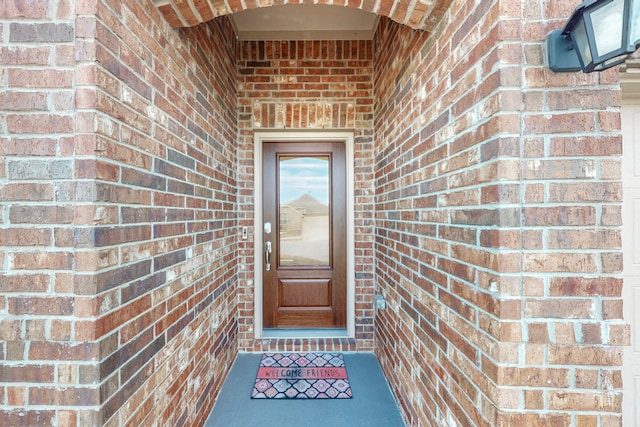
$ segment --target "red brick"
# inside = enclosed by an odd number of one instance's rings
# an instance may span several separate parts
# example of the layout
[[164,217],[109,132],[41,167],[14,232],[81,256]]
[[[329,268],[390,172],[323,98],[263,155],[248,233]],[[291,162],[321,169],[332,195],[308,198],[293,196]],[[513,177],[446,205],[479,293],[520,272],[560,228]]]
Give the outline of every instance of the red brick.
[[[4,111],[45,111],[48,109],[47,100],[47,94],[44,92],[6,91],[0,94],[0,103],[5,106]],[[0,55],[3,55],[4,51],[0,48]]]
[[4,383],[12,383],[16,382],[21,383],[52,383],[54,380],[54,371],[53,366],[43,365],[24,365],[20,366],[4,365],[0,371],[0,380]]
[[581,319],[588,319],[596,317],[595,302],[586,299],[580,300],[544,299],[546,300],[525,300],[525,316],[529,318],[537,318],[550,319],[554,318]]
[[28,319],[24,321],[26,332],[24,338],[28,341],[43,341],[48,339],[47,330],[47,324],[45,319]]
[[576,369],[575,378],[575,384],[577,388],[584,389],[596,389],[598,384],[598,371],[593,369]]
[[623,300],[604,300],[602,303],[603,316],[603,320],[614,320],[623,318]]
[[535,367],[525,368],[506,368],[502,369],[500,383],[507,386],[538,387],[561,388],[567,388],[570,384],[570,373],[569,369],[543,369]]
[[549,408],[552,410],[569,410],[586,411],[609,412],[620,412],[621,408],[622,394],[611,394],[604,392],[578,392],[556,391],[550,391],[549,396]]
[[48,229],[35,229],[14,228],[10,229],[0,229],[0,246],[46,246],[50,245],[52,241],[51,236],[51,231]]
[[9,255],[11,265],[13,269],[18,270],[68,270],[72,269],[73,259],[72,253],[66,252],[29,251],[22,252],[15,252]]
[[60,133],[69,133],[73,132],[73,117],[69,115],[41,114],[31,114],[27,115],[15,114],[9,114],[6,119],[7,123],[7,130],[12,133],[19,134],[38,134],[40,135]]
[[523,258],[523,267],[526,272],[559,272],[594,273],[598,271],[598,264],[596,258],[593,254],[587,254],[567,252],[553,253],[535,253],[525,254]]
[[591,296],[618,297],[621,295],[623,283],[621,278],[603,277],[595,278],[573,277],[556,277],[551,279],[550,286],[550,296]]
[[27,69],[12,69],[8,74],[8,83],[9,87],[22,88],[43,88],[52,89],[71,88],[73,79],[73,72],[71,71],[48,69],[33,70]]
[[5,141],[0,145],[0,154],[4,155],[25,156],[55,156],[56,152],[57,141],[50,138],[15,138]]
[[[631,337],[632,335],[629,324],[609,324],[608,342],[604,343],[614,346],[627,346],[631,345]],[[603,326],[597,325],[601,327]]]
[[584,112],[586,113],[576,113],[564,114],[556,113],[552,115],[549,114],[533,115],[524,118],[524,132],[528,134],[546,134],[577,133],[581,132],[588,133],[595,131],[595,122],[593,113]]
[[600,324],[593,323],[581,324],[582,341],[580,342],[587,344],[602,344],[602,329]]
[[101,337],[137,316],[139,313],[143,313],[151,307],[151,298],[148,296],[136,300],[130,304],[124,305],[116,310],[109,313],[96,321],[96,328],[95,330],[97,338]]
[[561,203],[582,202],[618,202],[622,200],[622,188],[620,182],[595,182],[588,185],[580,184],[549,184],[549,201]]
[[56,412],[53,410],[32,410],[18,409],[16,410],[7,410],[0,413],[0,422],[2,425],[13,426],[22,425],[55,426]]
[[0,276],[0,292],[7,293],[27,293],[31,292],[40,293],[46,292],[49,288],[50,284],[50,275],[46,273],[40,274],[25,273],[21,274],[8,274]]
[[58,297],[56,298],[42,298],[34,296],[30,296],[26,297],[17,297],[8,299],[9,312],[10,314],[19,315],[47,315],[52,316],[69,315],[73,314],[73,302],[71,298]]
[[549,342],[549,338],[548,327],[546,323],[528,323],[528,335],[530,343],[538,343],[543,344]]
[[55,320],[55,319],[51,321],[51,331],[50,336],[52,340],[57,341],[70,341],[72,338],[71,332],[71,328],[72,322],[64,320]]
[[59,425],[73,426],[78,425],[78,412],[71,410],[58,410],[57,414]]
[[600,257],[602,266],[602,272],[606,274],[619,274],[623,272],[623,259],[622,252],[610,252],[606,253],[602,253]]
[[576,417],[576,427],[597,427],[598,425],[598,416],[592,415],[584,415],[580,416],[580,415]]
[[9,4],[7,6],[3,13],[3,19],[16,18],[46,18],[51,11],[49,2],[45,0],[35,0],[35,1],[26,3],[20,2]]
[[612,348],[593,346],[582,346],[578,347],[570,346],[552,346],[549,350],[549,363],[554,364],[584,365],[601,366],[619,366],[622,362],[622,349],[613,347]]
[[531,410],[534,409],[544,409],[544,392],[540,390],[525,390],[524,393],[525,409]]
[[551,207],[524,207],[524,221],[527,226],[575,226],[596,225],[596,211],[594,207],[590,206],[577,206],[567,205],[569,206]]
[[538,413],[512,413],[499,413],[496,425],[498,427],[505,427],[517,425],[530,426],[561,426],[571,425],[571,416],[568,414],[556,413],[552,414]]
[[618,155],[622,154],[622,141],[620,136],[607,136],[593,137],[585,136],[554,138],[551,140],[550,155],[555,156],[580,156],[584,157],[591,156],[605,156]]
[[577,342],[576,337],[575,325],[572,323],[566,323],[556,322],[552,325],[555,337],[554,342],[558,344],[574,344]]
[[29,359],[35,361],[41,360],[62,361],[85,361],[96,360],[99,355],[99,348],[96,344],[90,343],[77,344],[65,343],[43,342],[35,341],[32,342],[28,351]]
[[25,407],[27,400],[27,391],[25,387],[19,387],[21,386],[15,387],[9,386],[5,387],[7,399],[6,401],[9,406],[20,407]]
[[80,387],[69,387],[65,388],[59,387],[54,388],[50,387],[41,386],[39,387],[30,388],[29,393],[29,402],[34,405],[59,406],[90,406],[97,405],[100,400],[100,394],[98,388]]

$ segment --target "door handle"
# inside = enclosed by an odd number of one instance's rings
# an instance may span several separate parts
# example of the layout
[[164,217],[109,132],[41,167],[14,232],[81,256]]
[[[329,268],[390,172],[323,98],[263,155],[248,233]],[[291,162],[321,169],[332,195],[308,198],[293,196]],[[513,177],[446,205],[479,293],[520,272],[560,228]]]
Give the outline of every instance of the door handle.
[[265,245],[265,267],[266,271],[270,271],[271,268],[270,259],[272,251],[272,245],[270,241],[267,241]]

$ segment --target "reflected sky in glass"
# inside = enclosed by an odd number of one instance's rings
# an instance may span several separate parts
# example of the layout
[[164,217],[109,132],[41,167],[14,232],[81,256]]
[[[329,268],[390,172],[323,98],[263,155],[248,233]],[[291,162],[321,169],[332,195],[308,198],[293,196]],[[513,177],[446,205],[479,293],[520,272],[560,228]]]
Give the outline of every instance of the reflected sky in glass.
[[286,204],[300,197],[305,194],[308,194],[327,206],[329,202],[329,161],[328,157],[324,156],[320,158],[308,157],[280,157],[280,204]]

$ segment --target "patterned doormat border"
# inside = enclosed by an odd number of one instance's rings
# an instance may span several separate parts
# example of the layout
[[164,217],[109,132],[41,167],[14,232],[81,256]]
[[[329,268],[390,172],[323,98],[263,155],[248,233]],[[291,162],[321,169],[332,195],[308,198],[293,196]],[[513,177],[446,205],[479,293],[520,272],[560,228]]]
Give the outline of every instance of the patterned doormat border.
[[344,361],[343,355],[336,353],[266,353],[262,356],[251,398],[282,399],[316,399],[353,398]]

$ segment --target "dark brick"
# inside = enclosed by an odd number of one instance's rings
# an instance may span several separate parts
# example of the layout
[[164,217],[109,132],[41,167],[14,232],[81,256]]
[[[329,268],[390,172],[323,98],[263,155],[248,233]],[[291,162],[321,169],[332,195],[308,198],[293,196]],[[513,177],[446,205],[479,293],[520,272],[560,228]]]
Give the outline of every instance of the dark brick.
[[194,307],[194,316],[197,316],[204,311],[212,304],[213,300],[213,295],[210,294]]
[[157,238],[181,235],[185,234],[185,223],[174,223],[172,224],[162,224],[154,225],[153,230],[153,237]]
[[188,120],[187,127],[190,131],[196,135],[197,137],[203,141],[207,141],[208,139],[208,133],[200,126],[195,123],[191,120]]
[[167,222],[186,221],[193,221],[195,217],[194,211],[185,209],[167,209]]
[[182,317],[176,322],[173,323],[168,329],[166,333],[167,339],[169,341],[176,337],[179,333],[193,321],[194,316],[194,312],[189,312]]
[[144,366],[148,363],[153,360],[153,358],[165,345],[165,336],[161,335],[143,349],[136,346],[126,350],[125,352],[129,357],[125,358],[129,362],[123,365],[124,361],[122,357],[120,363],[122,367],[120,374],[123,382],[125,382],[129,379]]
[[130,242],[149,240],[151,237],[151,226],[139,226],[119,227],[97,228],[94,232],[95,245],[98,247],[110,246]]
[[124,224],[137,223],[144,223],[159,222],[164,221],[165,217],[165,208],[138,208],[122,207],[121,210],[122,221]]
[[121,295],[122,303],[125,303],[134,299],[144,294],[165,284],[166,282],[166,272],[159,272],[150,277],[134,282],[121,290]]
[[121,80],[135,91],[149,101],[151,98],[151,87],[144,81],[138,77],[123,63],[121,59],[117,58],[100,45],[97,46],[96,53],[96,59],[101,64],[110,72]]
[[200,233],[196,235],[196,243],[198,244],[214,240],[214,234],[211,232],[208,232],[204,233]]
[[0,382],[43,383],[50,383],[54,381],[54,367],[51,365],[22,365],[20,366],[4,365],[0,363]]
[[161,174],[184,180],[186,176],[186,172],[185,169],[181,168],[159,159],[155,159],[154,167],[154,171]]
[[195,160],[175,150],[171,149],[167,149],[167,159],[168,161],[182,166],[189,169],[195,169]]
[[175,193],[189,195],[194,195],[194,185],[186,183],[182,181],[170,180],[169,179],[167,191]]
[[166,178],[126,168],[122,172],[122,182],[129,185],[142,187],[149,188],[157,190],[164,190],[166,187]]
[[154,270],[157,271],[171,266],[186,260],[186,252],[183,248],[183,250],[175,251],[175,252],[159,256],[154,259]]
[[109,419],[148,379],[153,374],[153,368],[151,364],[147,364],[146,369],[141,370],[125,384],[117,390],[117,391],[104,405],[102,409],[102,414],[104,419]]
[[118,286],[120,286],[149,274],[151,271],[151,260],[145,260],[136,264],[111,270],[97,274],[95,292],[100,293]]

